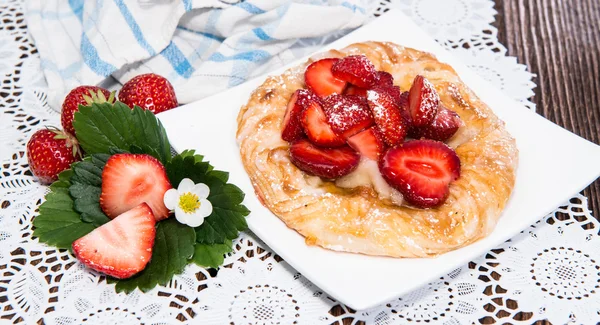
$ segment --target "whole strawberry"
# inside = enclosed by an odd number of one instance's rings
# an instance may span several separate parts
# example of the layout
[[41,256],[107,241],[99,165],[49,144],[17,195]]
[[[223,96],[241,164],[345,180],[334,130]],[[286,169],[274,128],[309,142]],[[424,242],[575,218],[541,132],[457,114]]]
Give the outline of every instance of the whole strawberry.
[[32,136],[27,144],[27,156],[30,169],[35,176],[43,183],[48,184],[58,180],[58,174],[66,169],[68,169],[73,162],[81,160],[80,150],[77,141],[75,137],[66,132],[53,128],[47,128],[36,131]]
[[174,90],[170,82],[164,77],[151,73],[136,76],[124,84],[118,95],[119,100],[132,108],[136,105],[142,108],[150,111],[155,114],[177,107],[178,103]]
[[79,105],[89,106],[93,103],[102,103],[107,102],[114,103],[116,95],[103,88],[94,86],[83,85],[75,88],[68,93],[62,105],[61,120],[61,124],[64,130],[70,134],[75,135],[75,131],[72,124],[75,112],[79,110]]

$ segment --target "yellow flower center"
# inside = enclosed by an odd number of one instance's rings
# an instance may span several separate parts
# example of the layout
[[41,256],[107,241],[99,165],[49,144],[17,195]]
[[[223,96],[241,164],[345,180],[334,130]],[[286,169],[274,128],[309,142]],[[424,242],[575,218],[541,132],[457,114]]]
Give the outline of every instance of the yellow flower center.
[[179,201],[179,207],[186,213],[192,213],[196,211],[200,206],[201,204],[199,200],[197,195],[189,192],[187,192],[180,196]]

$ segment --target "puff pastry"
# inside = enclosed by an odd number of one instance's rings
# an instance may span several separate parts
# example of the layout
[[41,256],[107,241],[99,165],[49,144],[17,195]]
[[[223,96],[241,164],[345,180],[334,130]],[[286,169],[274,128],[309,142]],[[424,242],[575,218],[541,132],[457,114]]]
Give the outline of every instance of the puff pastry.
[[[243,163],[260,201],[290,227],[304,236],[307,244],[318,245],[333,250],[396,257],[422,257],[433,256],[465,246],[487,235],[493,230],[514,186],[518,152],[515,141],[505,129],[504,124],[461,80],[450,66],[440,62],[431,54],[389,43],[367,42],[354,44],[343,49],[322,53],[301,65],[269,78],[253,92],[247,104],[241,108],[238,117],[237,138]],[[439,208],[421,209],[396,205],[381,199],[372,188],[365,186],[349,189],[340,188],[333,183],[304,173],[290,162],[287,142],[281,139],[281,127],[287,103],[295,90],[304,87],[304,69],[313,61],[326,57],[341,57],[358,54],[366,55],[378,70],[385,70],[393,75],[395,84],[406,92],[417,74],[424,75],[435,87],[444,106],[458,113],[465,125],[446,143],[455,150],[461,161],[461,177],[450,185],[449,198]]]

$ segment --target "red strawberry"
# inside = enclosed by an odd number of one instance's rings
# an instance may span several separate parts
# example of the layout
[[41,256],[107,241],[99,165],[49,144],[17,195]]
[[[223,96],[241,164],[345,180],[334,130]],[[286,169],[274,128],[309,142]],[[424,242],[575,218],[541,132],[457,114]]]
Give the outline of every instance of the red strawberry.
[[72,124],[74,116],[74,113],[78,111],[79,105],[88,106],[94,103],[103,103],[105,102],[114,103],[115,99],[115,94],[103,88],[94,86],[79,86],[70,91],[65,98],[62,105],[61,118],[61,124],[64,130],[70,134],[75,135],[75,131]]
[[458,114],[440,105],[438,112],[431,124],[421,127],[416,127],[411,130],[411,136],[414,138],[419,138],[423,137],[434,140],[443,141],[450,139],[463,124]]
[[302,89],[298,89],[292,96],[288,103],[283,122],[282,139],[290,142],[301,138],[304,134],[302,127],[301,119],[303,111],[311,101],[318,100],[314,94],[308,90]]
[[407,125],[394,99],[387,92],[380,89],[367,90],[367,98],[378,130],[382,135],[384,140],[387,145],[392,146],[402,143],[407,133]]
[[408,113],[409,109],[409,92],[407,91],[403,92],[402,92],[400,97],[398,106],[403,110],[407,111]]
[[424,77],[420,75],[417,75],[414,80],[410,90],[409,99],[409,104],[412,121],[414,126],[418,127],[427,125],[431,123],[437,113],[439,102],[439,96],[431,83]]
[[167,177],[164,166],[155,158],[146,154],[116,154],[109,158],[102,172],[102,184],[100,200],[99,204],[108,217],[113,218],[130,209],[142,203],[147,203],[152,210],[157,221],[163,220],[169,216],[169,211],[164,205],[163,200],[165,192],[172,187]]
[[367,89],[358,87],[350,84],[350,85],[347,86],[344,92],[344,95],[354,95],[362,97],[366,97],[366,93]]
[[118,94],[119,100],[132,108],[137,105],[143,109],[149,110],[155,114],[177,107],[178,103],[174,89],[170,82],[165,78],[159,75],[149,73],[136,76],[124,84]]
[[312,101],[307,106],[302,115],[301,121],[306,135],[307,135],[311,142],[317,145],[325,147],[335,147],[345,145],[345,140],[334,132],[327,121],[327,117],[324,112],[321,105],[316,101]]
[[81,160],[80,150],[76,139],[72,135],[54,128],[47,128],[36,131],[27,143],[27,158],[31,172],[38,178],[41,183],[48,184],[58,180],[58,174],[69,168],[72,163]]
[[396,105],[396,106],[400,106],[402,92],[398,86],[377,86],[372,89],[387,93],[388,95],[392,97]]
[[460,160],[453,150],[441,142],[429,140],[413,140],[405,143],[401,146],[390,148],[381,159],[379,168],[382,175],[391,186],[397,189],[403,194],[406,201],[420,208],[431,208],[441,205],[448,196],[450,182],[457,179],[460,175]]
[[353,56],[348,56],[335,63],[332,67],[333,76],[337,78],[348,82],[359,87],[368,89],[374,86],[378,80],[377,72],[374,66],[365,55],[355,55]]
[[389,73],[385,71],[377,71],[377,79],[378,77],[377,85],[383,87],[390,87],[394,86],[393,81],[394,81],[393,76]]
[[322,148],[314,145],[304,138],[293,143],[290,148],[290,156],[292,163],[305,172],[328,179],[334,179],[348,174],[356,168],[360,160],[359,154],[347,145],[339,148]]
[[151,259],[155,236],[155,219],[149,206],[145,202],[121,214],[111,221],[95,229],[86,235],[73,242],[72,247],[75,256],[84,264],[90,268],[110,276],[121,279],[128,278],[141,271]]
[[346,82],[337,78],[332,75],[332,66],[341,59],[335,58],[326,58],[314,62],[307,67],[305,71],[305,81],[307,88],[322,98],[324,98],[332,94],[341,94],[346,86]]
[[335,94],[328,97],[324,100],[323,108],[329,124],[334,132],[344,138],[347,138],[374,124],[374,121],[366,99],[362,97],[351,95],[339,95]]
[[385,144],[378,132],[374,127],[367,129],[352,136],[347,140],[349,146],[361,154],[361,155],[376,161],[378,161],[380,156],[385,149]]

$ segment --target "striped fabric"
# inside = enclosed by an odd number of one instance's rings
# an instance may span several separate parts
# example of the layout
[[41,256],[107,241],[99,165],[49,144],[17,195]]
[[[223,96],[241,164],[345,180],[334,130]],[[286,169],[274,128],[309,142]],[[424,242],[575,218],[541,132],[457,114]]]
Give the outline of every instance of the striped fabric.
[[173,83],[180,103],[187,103],[229,88],[282,65],[311,51],[321,44],[314,41],[330,34],[332,39],[364,23],[367,17],[366,0],[131,0],[28,0],[26,16],[30,32],[34,39],[41,58],[41,64],[50,89],[49,104],[59,111],[64,96],[70,89],[83,84],[97,85],[112,76],[122,83],[139,74],[152,72],[165,76]]

